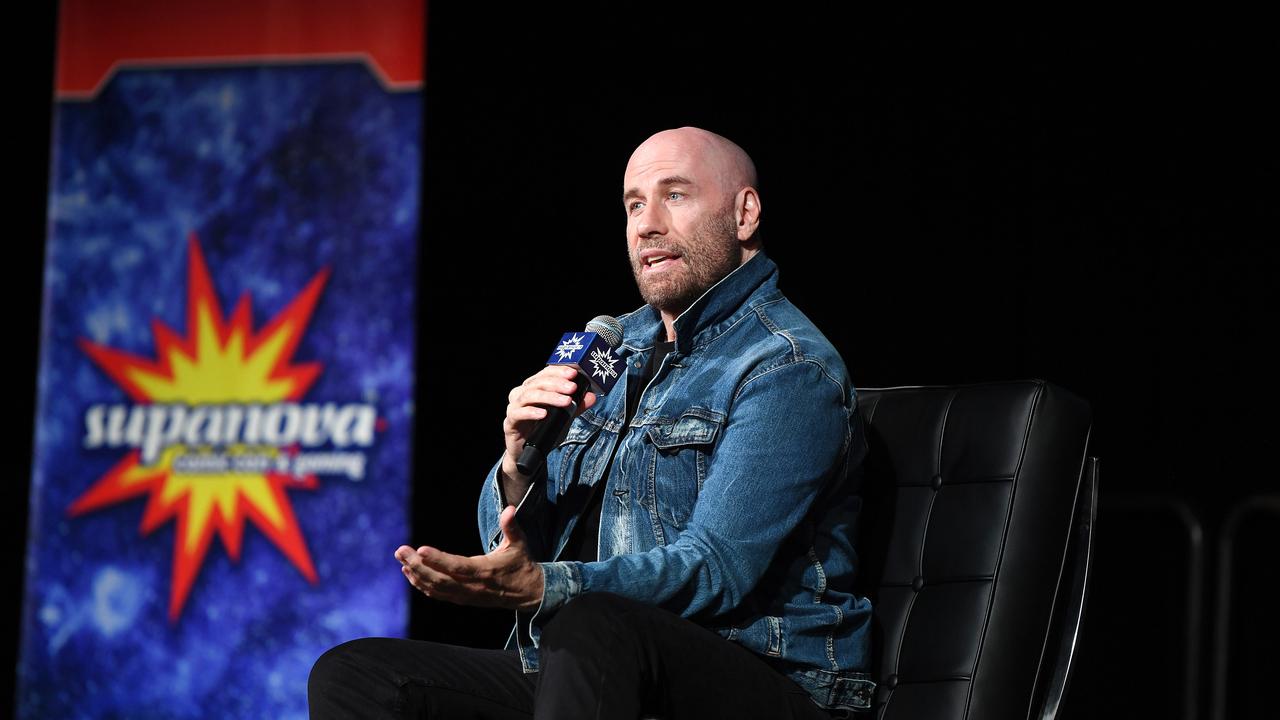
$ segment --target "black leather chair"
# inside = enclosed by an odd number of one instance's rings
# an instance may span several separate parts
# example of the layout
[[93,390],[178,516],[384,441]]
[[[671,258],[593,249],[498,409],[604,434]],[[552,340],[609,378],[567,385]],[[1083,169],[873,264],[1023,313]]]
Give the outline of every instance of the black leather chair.
[[1053,717],[1065,692],[1085,601],[1098,463],[1087,455],[1091,418],[1088,403],[1064,389],[1042,380],[946,387],[910,387],[858,390],[869,446],[862,489],[865,502],[859,534],[862,590],[875,606],[876,716],[884,720],[970,718],[989,720]]

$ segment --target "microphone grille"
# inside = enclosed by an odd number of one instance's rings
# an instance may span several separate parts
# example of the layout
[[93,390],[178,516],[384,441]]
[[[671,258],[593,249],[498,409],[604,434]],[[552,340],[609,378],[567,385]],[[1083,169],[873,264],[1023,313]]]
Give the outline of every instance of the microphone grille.
[[621,344],[623,336],[623,330],[619,321],[615,317],[604,315],[593,318],[586,326],[586,331],[595,332],[603,338],[610,347],[616,348]]

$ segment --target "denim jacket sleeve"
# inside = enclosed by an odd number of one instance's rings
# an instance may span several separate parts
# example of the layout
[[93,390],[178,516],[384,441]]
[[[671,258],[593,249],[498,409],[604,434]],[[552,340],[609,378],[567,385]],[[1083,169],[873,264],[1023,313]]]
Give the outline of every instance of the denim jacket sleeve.
[[843,473],[851,432],[852,392],[815,360],[792,356],[781,363],[755,372],[737,387],[727,422],[707,467],[707,473],[688,524],[675,541],[643,552],[616,556],[597,562],[544,562],[544,597],[530,624],[529,635],[536,647],[541,625],[560,606],[582,592],[605,591],[658,605],[687,617],[696,613],[720,614],[736,608],[760,580],[784,539],[796,528],[826,484],[838,473]]

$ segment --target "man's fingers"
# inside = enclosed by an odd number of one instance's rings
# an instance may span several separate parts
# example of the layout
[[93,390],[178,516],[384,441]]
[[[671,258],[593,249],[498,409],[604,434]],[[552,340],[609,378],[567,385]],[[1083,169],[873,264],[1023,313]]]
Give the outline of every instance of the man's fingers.
[[517,422],[528,420],[537,420],[547,416],[547,409],[537,406],[517,406],[513,405],[508,407],[506,420],[510,425],[506,429],[514,429],[510,426]]
[[519,406],[540,405],[550,405],[562,407],[570,405],[573,401],[571,396],[572,390],[567,393],[562,393],[555,389],[527,389],[514,404]]
[[485,607],[497,605],[503,594],[495,594],[488,588],[477,582],[463,582],[444,574],[435,572],[425,566],[420,566],[420,571],[415,571],[406,566],[402,570],[413,586],[427,596],[434,599],[459,604]]
[[480,559],[464,557],[443,552],[423,545],[416,553],[416,558],[426,567],[433,571],[445,574],[455,578],[475,578],[482,570]]
[[410,573],[410,581],[414,587],[430,598],[456,604],[481,607],[490,607],[498,604],[495,598],[487,593],[461,585],[451,580],[436,582],[430,582],[412,578]]
[[481,593],[484,588],[460,582],[449,576],[435,571],[424,565],[419,565],[417,570],[407,565],[402,567],[402,572],[410,583],[414,587],[429,597],[436,599],[459,603],[465,603]]
[[576,369],[570,366],[549,366],[541,372],[534,376],[528,378],[509,392],[508,398],[510,402],[514,402],[521,396],[528,392],[540,390],[568,394],[574,393],[577,384],[572,380],[577,373]]
[[424,546],[415,550],[406,546],[401,546],[396,553],[397,558],[405,569],[424,579],[436,582],[447,579],[462,578],[471,578],[476,574],[477,564],[474,559],[452,555]]
[[549,365],[533,377],[544,376],[559,376],[567,379],[571,379],[577,374],[577,370],[574,366],[568,365]]
[[[403,563],[402,570],[419,589],[423,589],[458,586],[478,590],[483,585],[475,576],[474,567],[453,574],[442,567],[434,566],[423,557],[423,550],[432,550],[425,547],[410,554],[408,560]],[[471,560],[434,551],[434,555],[464,560]]]
[[430,567],[428,564],[420,564],[409,568],[411,572],[424,582],[430,585],[442,586],[456,584],[460,584],[458,579]]

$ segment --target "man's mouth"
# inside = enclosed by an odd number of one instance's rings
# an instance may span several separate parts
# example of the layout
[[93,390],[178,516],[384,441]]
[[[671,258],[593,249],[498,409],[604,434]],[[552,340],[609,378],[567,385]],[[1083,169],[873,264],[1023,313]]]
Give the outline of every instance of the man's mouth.
[[640,255],[641,263],[645,269],[650,271],[660,269],[676,260],[680,258],[680,255],[667,251],[653,249],[644,251]]

